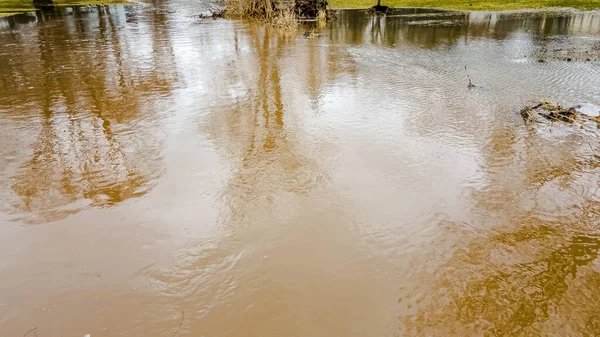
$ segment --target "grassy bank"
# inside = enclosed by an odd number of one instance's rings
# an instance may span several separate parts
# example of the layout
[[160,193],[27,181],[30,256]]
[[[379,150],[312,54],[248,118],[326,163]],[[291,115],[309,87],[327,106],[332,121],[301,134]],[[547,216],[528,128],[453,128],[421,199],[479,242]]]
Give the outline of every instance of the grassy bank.
[[[445,0],[382,0],[381,4],[390,7],[426,7],[452,9],[471,10],[507,10],[530,9],[538,9],[554,7],[584,9],[595,9],[600,8],[600,0],[525,0],[509,1],[497,0],[479,1],[459,0],[455,1]],[[330,0],[330,4],[332,8],[368,8],[376,4],[377,0]]]
[[22,12],[13,11],[9,12],[1,12],[0,10],[0,18],[7,17],[13,15],[21,14]]
[[132,1],[122,0],[54,0],[54,6],[76,6],[97,5],[135,5],[136,3]]
[[[16,13],[31,11],[35,10],[33,4],[33,0],[0,0],[0,17],[7,16]],[[57,6],[74,6],[79,5],[120,4],[133,4],[132,2],[128,2],[124,0],[55,0],[54,3]]]
[[16,12],[20,12],[32,10],[34,9],[32,0],[0,0],[0,15],[5,16],[10,15],[6,13]]

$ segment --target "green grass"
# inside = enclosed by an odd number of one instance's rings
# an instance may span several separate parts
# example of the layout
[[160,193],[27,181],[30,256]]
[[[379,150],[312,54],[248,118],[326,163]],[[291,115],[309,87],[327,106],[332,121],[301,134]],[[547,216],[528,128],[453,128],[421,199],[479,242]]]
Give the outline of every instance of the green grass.
[[12,11],[10,12],[0,12],[0,18],[6,17],[19,14],[22,14],[22,12]]
[[[6,14],[14,12],[18,12],[29,11],[34,10],[33,1],[29,0],[0,0],[0,13],[4,13]],[[8,15],[3,15],[6,16]]]
[[[478,1],[460,0],[456,1],[444,0],[382,0],[381,4],[390,7],[419,7],[438,8],[468,10],[492,10],[490,11],[503,10],[540,9],[554,7],[584,9],[595,9],[600,8],[600,0],[526,0],[508,1],[498,0]],[[368,8],[377,4],[377,0],[330,0],[330,6],[333,8]]]
[[[23,12],[34,11],[33,0],[0,0],[0,17],[3,17],[11,15],[18,14]],[[94,5],[103,4],[107,5],[112,4],[117,5],[115,4],[131,5],[136,3],[129,2],[125,0],[55,0],[55,6],[66,6],[89,5]]]
[[130,1],[120,0],[55,0],[54,2],[55,6],[74,6],[97,5],[102,4],[107,5],[131,5],[136,4]]

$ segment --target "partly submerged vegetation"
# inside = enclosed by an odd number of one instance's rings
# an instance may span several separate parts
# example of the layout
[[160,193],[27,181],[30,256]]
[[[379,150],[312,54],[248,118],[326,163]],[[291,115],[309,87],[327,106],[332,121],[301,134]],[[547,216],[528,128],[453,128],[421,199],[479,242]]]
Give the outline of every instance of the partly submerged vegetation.
[[[468,10],[491,10],[489,11],[502,10],[537,9],[548,8],[558,8],[595,9],[600,7],[600,1],[596,0],[519,0],[515,1],[499,0],[485,0],[483,1],[469,0],[383,0],[381,4],[390,7],[417,7],[438,8]],[[333,8],[370,8],[378,3],[374,0],[331,0],[329,5]]]
[[296,30],[300,18],[315,18],[319,20],[326,20],[326,13],[327,1],[323,0],[241,0],[225,0],[225,16],[232,18],[243,19],[255,19],[267,22],[275,26],[291,31]]
[[238,19],[255,19],[268,22],[274,25],[287,30],[295,30],[297,27],[297,18],[294,12],[289,8],[279,10],[276,8],[273,0],[227,0],[225,3],[225,15],[228,17]]
[[527,106],[519,111],[526,124],[540,124],[545,128],[552,127],[554,122],[560,122],[572,126],[574,130],[582,131],[585,134],[591,135],[595,138],[600,128],[600,107],[590,104],[579,105],[571,107],[565,107],[553,103],[549,101],[539,101],[534,104]]
[[274,4],[272,0],[226,0],[225,4],[227,16],[234,18],[252,18],[269,19],[274,14]]

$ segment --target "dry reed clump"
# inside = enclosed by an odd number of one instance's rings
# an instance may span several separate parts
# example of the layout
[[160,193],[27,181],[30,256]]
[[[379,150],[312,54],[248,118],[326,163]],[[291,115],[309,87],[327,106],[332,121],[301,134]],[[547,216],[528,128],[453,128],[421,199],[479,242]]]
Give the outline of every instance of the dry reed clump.
[[233,18],[246,18],[267,19],[272,16],[273,12],[273,0],[225,0],[226,12],[226,16]]
[[276,10],[274,4],[274,0],[225,0],[226,12],[226,16],[231,18],[242,19],[254,19],[267,22],[274,26],[282,29],[286,31],[293,31],[297,30],[298,24],[298,19],[296,13],[292,10]]
[[541,101],[534,105],[527,106],[519,112],[526,122],[535,121],[537,116],[540,116],[552,122],[558,121],[572,124],[579,121],[580,122],[591,121],[597,123],[599,130],[600,128],[600,116],[591,116],[583,113],[579,110],[581,106],[570,107],[568,108],[553,103],[548,101]]
[[327,12],[324,10],[319,10],[317,13],[316,19],[317,25],[320,28],[324,28],[322,27],[326,26],[327,20]]
[[293,11],[289,10],[285,10],[277,13],[268,21],[274,26],[280,28],[286,31],[292,32],[298,30],[298,20],[296,15]]
[[317,21],[321,22],[322,21],[327,21],[327,12],[324,10],[319,10],[317,14]]

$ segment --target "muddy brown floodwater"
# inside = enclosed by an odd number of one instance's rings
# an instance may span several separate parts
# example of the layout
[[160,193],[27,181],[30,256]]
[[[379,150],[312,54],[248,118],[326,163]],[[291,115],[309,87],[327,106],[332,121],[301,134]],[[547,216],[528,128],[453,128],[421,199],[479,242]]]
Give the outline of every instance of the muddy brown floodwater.
[[[531,100],[548,99],[568,107],[577,104],[600,105],[600,12],[502,13],[452,13],[418,10],[397,10],[384,17],[369,17],[360,11],[340,12],[336,20],[306,39],[301,32],[294,38],[255,24],[223,20],[198,20],[202,7],[185,1],[156,1],[133,7],[116,6],[50,9],[0,20],[0,337],[22,336],[33,328],[38,337],[254,336],[591,336],[600,334],[600,159],[596,133],[557,123],[525,125],[518,111]],[[477,87],[468,89],[467,73]]]

